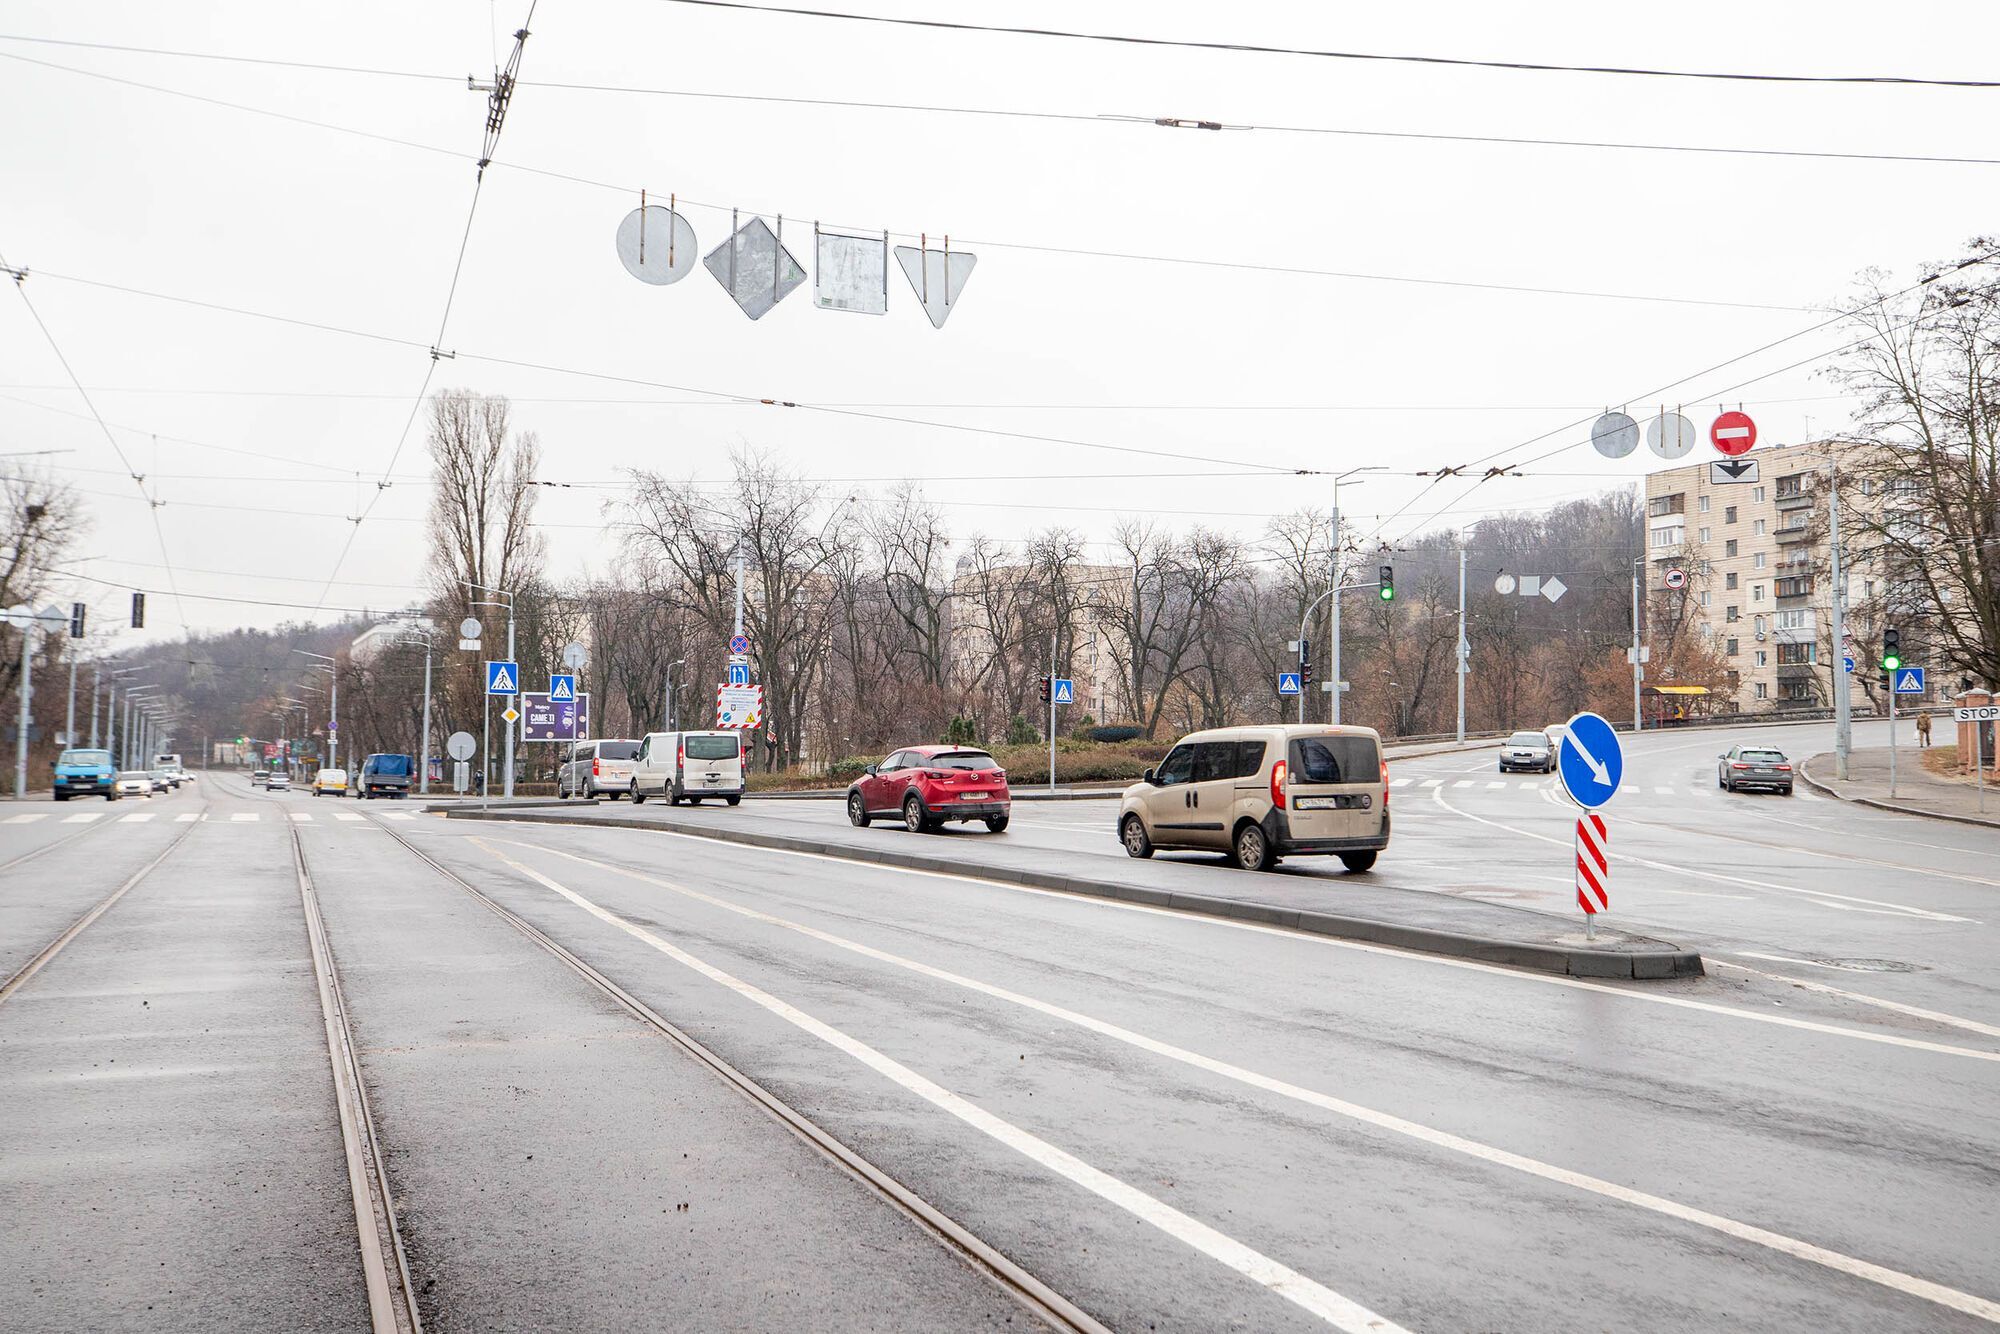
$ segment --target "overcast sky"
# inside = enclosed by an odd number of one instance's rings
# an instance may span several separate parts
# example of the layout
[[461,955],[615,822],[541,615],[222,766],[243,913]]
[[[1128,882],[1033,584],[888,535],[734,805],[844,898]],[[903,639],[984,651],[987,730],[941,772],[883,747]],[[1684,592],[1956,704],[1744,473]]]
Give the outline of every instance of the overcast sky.
[[[2000,90],[1703,81],[1428,67],[912,29],[638,0],[543,0],[474,221],[434,383],[508,395],[545,445],[543,520],[559,577],[612,568],[604,509],[624,468],[719,479],[733,449],[757,449],[842,496],[914,478],[962,529],[1009,539],[1057,522],[1104,540],[1122,513],[1257,532],[1268,515],[1332,501],[1332,482],[1253,469],[1390,467],[1341,490],[1351,533],[1392,539],[1637,481],[1649,456],[1603,461],[1570,422],[1650,390],[1811,326],[1869,265],[1905,280],[1995,222],[2000,168],[1153,127],[1097,116],[1188,117],[1246,125],[1990,158]],[[304,6],[12,0],[0,12],[0,243],[68,360],[158,500],[159,531],[19,297],[0,292],[0,454],[50,449],[93,513],[80,594],[118,620],[128,585],[222,596],[298,607],[156,597],[147,633],[277,622],[327,608],[394,607],[420,591],[426,482],[421,422],[395,454],[429,362],[468,211],[486,106],[463,76],[489,76],[527,12],[525,0]],[[852,10],[1294,47],[1767,73],[1990,77],[2000,9],[1990,4],[1761,6],[1690,2],[1666,11],[1594,4],[1368,6],[1049,3],[932,5],[850,0]],[[640,191],[677,196],[704,253],[728,237],[730,207],[785,220],[787,246],[810,268],[812,221],[950,238],[979,262],[948,325],[933,330],[898,272],[885,317],[816,310],[809,284],[753,324],[704,271],[668,288],[639,284],[617,262],[612,236]],[[1832,328],[1792,340],[1669,394],[1705,432],[1718,401],[1747,406],[1770,444],[1839,425],[1847,410],[1816,364],[1720,391],[1841,345]],[[415,72],[403,79],[27,43],[27,36]],[[930,111],[863,109],[554,88],[551,83],[912,104]],[[1579,447],[1484,485],[1410,475],[1491,455],[1520,461],[1567,442]],[[83,70],[443,149],[436,153],[73,73]],[[414,343],[368,340],[87,286],[77,278]],[[733,403],[687,390],[863,408],[907,421]],[[1185,460],[942,429],[944,423],[1194,456]],[[391,479],[328,589],[336,559],[385,470]],[[1064,114],[1085,119],[951,114],[944,107]]]

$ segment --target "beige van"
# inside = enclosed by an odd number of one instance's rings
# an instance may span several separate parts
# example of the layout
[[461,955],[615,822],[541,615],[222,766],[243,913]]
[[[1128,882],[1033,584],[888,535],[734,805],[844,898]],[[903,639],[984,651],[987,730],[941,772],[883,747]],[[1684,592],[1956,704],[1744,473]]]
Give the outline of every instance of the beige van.
[[1142,782],[1124,791],[1118,822],[1119,837],[1130,857],[1149,858],[1155,850],[1199,850],[1227,854],[1242,869],[1267,870],[1287,855],[1337,855],[1350,872],[1368,871],[1389,840],[1388,779],[1377,732],[1369,728],[1320,725],[1274,725],[1210,730],[1187,735]]

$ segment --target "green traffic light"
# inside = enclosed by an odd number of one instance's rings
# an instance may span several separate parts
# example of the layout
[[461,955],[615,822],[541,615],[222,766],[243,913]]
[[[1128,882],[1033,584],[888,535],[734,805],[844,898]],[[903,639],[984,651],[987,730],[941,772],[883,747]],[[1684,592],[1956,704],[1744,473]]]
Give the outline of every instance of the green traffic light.
[[1395,595],[1393,587],[1382,587],[1379,591],[1379,596],[1382,601],[1389,601],[1393,600]]
[[1893,655],[1885,655],[1882,660],[1881,664],[1884,670],[1894,671],[1901,667],[1901,661],[1900,657]]

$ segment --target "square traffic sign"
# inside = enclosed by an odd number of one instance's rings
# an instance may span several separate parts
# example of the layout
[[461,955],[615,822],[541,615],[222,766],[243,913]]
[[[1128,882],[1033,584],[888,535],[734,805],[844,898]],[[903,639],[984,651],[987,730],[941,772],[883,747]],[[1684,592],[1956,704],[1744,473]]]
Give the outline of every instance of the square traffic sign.
[[517,664],[511,661],[497,660],[487,660],[486,665],[486,694],[491,695],[512,695],[518,693],[519,674]]
[[1894,673],[1894,693],[1900,695],[1920,695],[1925,693],[1925,669],[1917,667],[1899,667]]

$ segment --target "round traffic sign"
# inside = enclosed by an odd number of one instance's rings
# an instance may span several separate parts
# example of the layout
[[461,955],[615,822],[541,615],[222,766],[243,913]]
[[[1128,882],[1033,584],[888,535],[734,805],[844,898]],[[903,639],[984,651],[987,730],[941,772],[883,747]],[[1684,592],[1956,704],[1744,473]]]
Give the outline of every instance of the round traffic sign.
[[588,650],[581,642],[572,641],[563,648],[562,659],[564,665],[573,671],[580,671],[588,662]]
[[1676,590],[1684,588],[1687,583],[1687,572],[1683,569],[1676,566],[1665,571],[1664,582],[1667,588]]
[[740,655],[748,653],[750,644],[746,636],[740,633],[732,636],[729,642],[729,649],[732,654]]
[[1591,434],[1593,446],[1603,457],[1616,459],[1628,456],[1638,447],[1641,432],[1635,419],[1622,412],[1606,412],[1593,425]]
[[1505,595],[1515,593],[1517,586],[1517,578],[1510,574],[1501,574],[1494,579],[1494,588],[1497,593]]
[[1584,711],[1575,715],[1564,725],[1557,749],[1557,771],[1559,780],[1566,793],[1579,805],[1589,809],[1601,807],[1616,793],[1622,781],[1622,749],[1614,729],[1603,717]]
[[1711,426],[1710,434],[1711,442],[1718,451],[1728,456],[1737,456],[1747,452],[1754,446],[1757,436],[1756,424],[1748,415],[1737,409],[1720,414]]
[[469,732],[457,731],[449,737],[446,744],[447,753],[454,760],[469,760],[477,750],[477,741]]
[[468,639],[479,639],[482,629],[482,624],[475,618],[469,617],[461,621],[459,628],[461,638]]
[[1692,422],[1679,413],[1663,411],[1647,425],[1647,445],[1655,455],[1664,459],[1680,458],[1692,451],[1696,441],[1696,430]]

